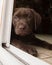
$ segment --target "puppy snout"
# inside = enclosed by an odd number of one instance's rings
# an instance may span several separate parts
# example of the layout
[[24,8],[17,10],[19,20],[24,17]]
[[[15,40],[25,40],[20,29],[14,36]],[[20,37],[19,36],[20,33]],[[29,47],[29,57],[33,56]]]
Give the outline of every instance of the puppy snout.
[[21,25],[20,24],[19,29],[23,30],[27,27],[22,25]]

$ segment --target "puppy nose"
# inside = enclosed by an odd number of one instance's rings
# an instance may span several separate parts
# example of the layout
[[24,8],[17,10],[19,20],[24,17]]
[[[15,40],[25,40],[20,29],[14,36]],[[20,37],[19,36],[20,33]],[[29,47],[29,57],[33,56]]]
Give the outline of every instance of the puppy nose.
[[20,29],[25,29],[25,26],[20,25],[19,28]]

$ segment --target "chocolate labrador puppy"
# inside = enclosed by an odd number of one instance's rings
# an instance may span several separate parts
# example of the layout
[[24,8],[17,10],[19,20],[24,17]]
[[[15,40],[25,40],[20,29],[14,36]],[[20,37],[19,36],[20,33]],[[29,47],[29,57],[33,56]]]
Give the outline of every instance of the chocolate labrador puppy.
[[[35,56],[37,56],[38,55],[37,50],[30,45],[31,44],[33,44],[35,40],[34,34],[36,30],[39,26],[41,22],[41,17],[37,12],[32,9],[28,8],[16,8],[13,15],[13,20],[12,25],[13,23],[13,29],[15,34],[15,38],[13,38],[12,43],[12,44],[21,49]],[[13,34],[13,36],[14,36],[14,35]]]

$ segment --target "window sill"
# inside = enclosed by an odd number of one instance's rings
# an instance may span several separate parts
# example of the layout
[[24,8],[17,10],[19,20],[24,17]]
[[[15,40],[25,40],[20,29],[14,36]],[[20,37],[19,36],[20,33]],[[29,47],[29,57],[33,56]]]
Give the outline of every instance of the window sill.
[[33,64],[38,65],[40,64],[41,65],[45,64],[43,65],[51,65],[47,63],[35,57],[34,57],[31,55],[23,51],[22,51],[19,49],[11,45],[10,44],[10,48],[6,48],[6,50],[1,47],[0,48],[0,61],[2,61],[3,65],[35,65]]

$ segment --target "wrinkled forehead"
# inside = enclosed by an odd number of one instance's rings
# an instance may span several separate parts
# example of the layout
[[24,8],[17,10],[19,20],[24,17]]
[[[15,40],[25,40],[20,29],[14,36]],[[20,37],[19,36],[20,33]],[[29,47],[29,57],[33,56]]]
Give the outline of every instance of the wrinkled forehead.
[[14,14],[14,16],[19,15],[23,15],[27,14],[28,15],[32,15],[32,12],[30,8],[17,8],[17,9]]

